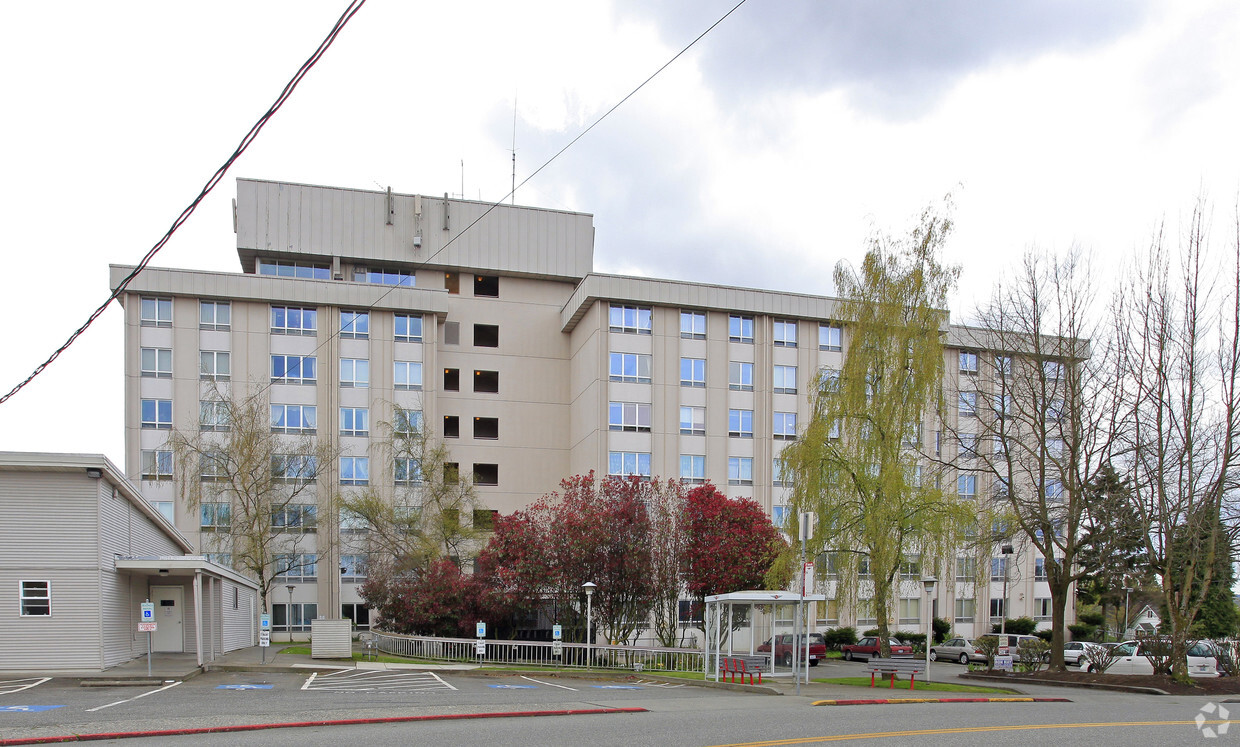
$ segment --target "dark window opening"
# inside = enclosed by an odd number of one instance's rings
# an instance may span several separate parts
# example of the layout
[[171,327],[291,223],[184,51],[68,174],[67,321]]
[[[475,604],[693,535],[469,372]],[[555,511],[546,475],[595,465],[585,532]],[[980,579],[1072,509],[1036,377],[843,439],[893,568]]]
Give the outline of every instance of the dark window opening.
[[499,389],[499,372],[495,371],[486,371],[474,370],[474,391],[481,393],[498,393]]
[[459,416],[444,416],[443,421],[443,438],[459,438],[460,430],[460,420]]
[[[444,478],[444,482],[450,484],[454,484],[459,482],[459,464],[452,462],[445,462],[443,466]],[[443,511],[446,515],[447,510]]]
[[475,417],[473,424],[473,437],[476,439],[498,439],[498,418],[488,417]]
[[499,346],[499,329],[498,325],[474,324],[474,346],[496,348]]
[[445,273],[445,288],[449,294],[459,294],[459,276],[455,273]]
[[499,278],[496,276],[480,276],[475,276],[474,287],[474,295],[477,297],[499,297]]
[[494,510],[481,509],[473,511],[473,528],[483,531],[492,531],[498,511]]
[[444,391],[460,391],[460,374],[459,369],[451,368],[444,369],[443,384]]
[[498,464],[484,464],[476,463],[473,465],[474,481],[476,485],[498,485]]

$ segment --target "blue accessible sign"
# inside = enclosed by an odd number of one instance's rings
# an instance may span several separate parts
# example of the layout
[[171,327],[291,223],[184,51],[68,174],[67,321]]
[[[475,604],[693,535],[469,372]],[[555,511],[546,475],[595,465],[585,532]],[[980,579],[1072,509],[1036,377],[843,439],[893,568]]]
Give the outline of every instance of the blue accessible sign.
[[12,705],[8,706],[0,706],[0,712],[40,712],[65,707],[62,705]]
[[216,686],[216,689],[237,690],[254,690],[271,689],[275,686],[271,684],[228,684]]

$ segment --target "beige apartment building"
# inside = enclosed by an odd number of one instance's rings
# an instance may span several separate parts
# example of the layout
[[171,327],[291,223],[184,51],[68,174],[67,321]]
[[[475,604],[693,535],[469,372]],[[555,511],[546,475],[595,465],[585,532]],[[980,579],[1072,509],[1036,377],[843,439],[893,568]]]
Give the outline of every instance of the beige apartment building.
[[[166,442],[170,429],[210,429],[209,393],[212,388],[268,386],[274,430],[336,440],[342,454],[338,465],[320,465],[317,529],[299,551],[312,556],[271,598],[276,631],[308,632],[310,619],[342,613],[364,626],[369,620],[357,592],[364,578],[363,557],[330,526],[325,495],[369,486],[394,490],[397,477],[378,443],[377,423],[391,422],[396,408],[421,413],[422,422],[447,445],[462,472],[472,472],[480,499],[492,512],[511,513],[557,487],[562,478],[577,473],[635,474],[713,483],[731,495],[755,499],[782,523],[789,488],[774,474],[773,461],[809,415],[808,387],[821,368],[840,369],[848,344],[848,328],[836,321],[835,299],[774,291],[593,273],[593,222],[588,214],[442,198],[242,179],[238,181],[234,218],[240,273],[150,268],[141,273],[120,297],[125,313],[126,465],[143,494],[199,546],[216,518],[178,504]],[[934,603],[937,616],[953,616],[961,633],[983,632],[1002,599],[1001,579],[981,588],[947,579]],[[1026,552],[1013,563],[1009,578],[1011,616],[1028,615],[1050,623],[1049,593]],[[828,603],[819,610],[819,625],[856,624],[856,615]],[[911,583],[900,617],[921,618],[919,584]],[[949,348],[949,378],[979,351]],[[986,491],[981,475],[961,482],[961,490]],[[113,289],[134,268],[111,266]],[[927,417],[927,445],[940,435]],[[966,339],[951,329],[947,340]]]

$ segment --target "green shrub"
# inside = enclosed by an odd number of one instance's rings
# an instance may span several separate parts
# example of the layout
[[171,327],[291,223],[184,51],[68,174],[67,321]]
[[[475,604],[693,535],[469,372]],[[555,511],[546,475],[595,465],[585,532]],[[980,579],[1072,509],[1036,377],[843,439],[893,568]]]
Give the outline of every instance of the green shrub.
[[932,622],[932,627],[934,635],[934,640],[936,644],[941,643],[949,637],[952,627],[951,622],[943,618],[934,618]]
[[1097,630],[1096,626],[1085,623],[1076,623],[1068,625],[1068,629],[1072,635],[1072,639],[1076,641],[1093,641]]
[[1032,633],[1042,640],[1049,644],[1053,638],[1053,630],[1049,629],[1044,630],[1037,630]]
[[829,650],[839,650],[840,646],[853,644],[857,643],[858,639],[857,633],[855,627],[842,627],[823,631],[824,642]]
[[1007,634],[1032,635],[1036,629],[1037,624],[1032,618],[1026,617],[1007,619],[1005,627],[998,624],[992,626],[992,632],[997,633],[1001,632],[1001,626]]
[[1085,623],[1096,627],[1104,624],[1104,616],[1100,613],[1092,613],[1082,612],[1077,615],[1078,622]]
[[863,631],[862,636],[879,636],[881,631],[877,628],[874,628]]
[[924,633],[917,633],[906,631],[898,631],[891,636],[902,643],[908,644],[920,650],[924,650],[926,637]]
[[1049,649],[1049,643],[1040,639],[1027,639],[1020,642],[1017,648],[1017,653],[1020,659],[1016,664],[1021,672],[1031,673],[1039,671],[1043,664],[1043,658]]

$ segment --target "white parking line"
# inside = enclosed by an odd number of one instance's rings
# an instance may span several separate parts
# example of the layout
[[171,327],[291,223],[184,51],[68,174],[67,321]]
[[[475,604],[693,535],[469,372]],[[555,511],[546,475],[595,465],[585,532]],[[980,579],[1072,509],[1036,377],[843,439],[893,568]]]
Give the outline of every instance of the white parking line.
[[129,702],[166,690],[181,684],[181,681],[177,681],[154,690],[146,692],[132,698],[118,701],[91,709],[86,709],[87,712],[92,712]]
[[554,683],[536,680],[527,676],[521,675],[522,678],[535,683],[558,688],[574,691],[578,690],[577,689]]
[[684,684],[673,684],[664,682],[656,681],[637,680],[636,684],[652,687],[658,687],[668,689],[672,689],[684,687]]
[[12,694],[35,687],[50,680],[50,677],[42,678],[28,678],[0,681],[0,695],[7,695]]
[[301,690],[366,692],[383,691],[406,691],[410,692],[423,691],[452,690],[458,689],[432,672],[397,672],[377,670],[367,670],[353,673],[337,672],[321,675],[313,673],[302,686]]

